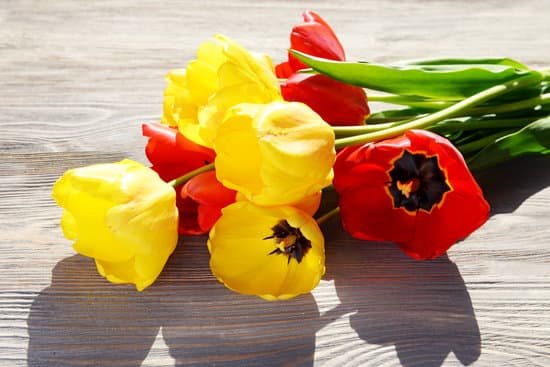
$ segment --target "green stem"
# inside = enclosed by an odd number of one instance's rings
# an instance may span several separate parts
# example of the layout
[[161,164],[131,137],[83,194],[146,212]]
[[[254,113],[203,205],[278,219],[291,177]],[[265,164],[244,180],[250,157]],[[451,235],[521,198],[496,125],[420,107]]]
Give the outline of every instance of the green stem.
[[449,101],[444,101],[432,99],[428,99],[416,97],[411,97],[396,95],[368,95],[368,102],[380,102],[413,107],[420,108],[434,109],[438,110],[449,106],[454,103]]
[[326,222],[326,221],[339,214],[341,208],[337,207],[320,217],[316,220],[319,226]]
[[512,130],[507,130],[496,133],[472,142],[461,145],[457,147],[460,151],[464,155],[478,150],[483,148],[488,145],[492,143],[496,140],[515,131],[511,129]]
[[440,133],[444,133],[458,131],[465,131],[483,129],[496,129],[501,128],[522,127],[538,118],[536,117],[521,117],[523,118],[505,119],[481,119],[473,118],[465,121],[455,120],[446,120],[430,127],[427,129]]
[[421,129],[426,128],[438,122],[449,118],[459,114],[468,108],[475,106],[497,96],[507,93],[511,91],[531,84],[540,82],[540,75],[536,74],[521,77],[499,85],[494,86],[471,96],[449,107],[426,116],[397,126],[382,130],[336,140],[335,145],[336,149],[342,148],[346,146],[370,142],[389,138],[400,135],[411,129]]
[[174,187],[180,186],[192,178],[202,173],[215,169],[214,163],[211,163],[206,165],[192,171],[171,181],[168,182],[168,184]]
[[354,135],[381,130],[395,126],[400,123],[383,123],[379,124],[369,125],[347,126],[333,126],[333,130],[336,135]]

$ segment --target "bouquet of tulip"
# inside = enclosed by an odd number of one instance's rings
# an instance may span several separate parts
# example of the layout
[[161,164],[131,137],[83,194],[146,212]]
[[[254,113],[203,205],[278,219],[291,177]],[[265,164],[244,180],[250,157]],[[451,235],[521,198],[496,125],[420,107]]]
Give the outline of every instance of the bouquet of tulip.
[[[274,67],[268,55],[252,53],[221,34],[199,46],[197,57],[184,68],[168,72],[161,123],[143,123],[142,132],[148,139],[145,151],[152,168],[130,160],[68,170],[54,185],[53,197],[64,210],[61,222],[63,232],[78,253],[94,258],[99,273],[112,283],[133,283],[139,291],[154,283],[178,242],[178,235],[209,234],[207,243],[212,274],[227,287],[239,293],[257,295],[268,300],[287,299],[313,290],[325,272],[324,239],[319,225],[339,212],[344,229],[358,240],[395,242],[406,254],[418,260],[435,258],[486,222],[490,209],[469,169],[482,169],[524,154],[546,154],[550,152],[550,72],[534,70],[508,58],[422,60],[389,65],[346,61],[344,51],[332,28],[318,15],[309,11],[304,13],[304,22],[292,28],[288,60]],[[316,216],[324,191],[335,190],[340,198],[338,207]],[[369,101],[383,102],[405,107],[371,113],[364,88],[369,89]]]

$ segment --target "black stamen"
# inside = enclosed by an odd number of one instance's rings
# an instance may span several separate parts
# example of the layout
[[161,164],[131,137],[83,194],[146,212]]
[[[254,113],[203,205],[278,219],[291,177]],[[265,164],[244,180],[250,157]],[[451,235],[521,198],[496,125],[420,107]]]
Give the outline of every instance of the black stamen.
[[428,157],[423,154],[413,154],[406,150],[400,158],[395,161],[393,168],[389,173],[391,180],[389,187],[389,191],[393,198],[395,208],[402,207],[409,211],[414,212],[420,209],[430,211],[434,205],[438,204],[442,200],[444,193],[451,189],[446,182],[446,178],[439,165],[438,156]]
[[[290,262],[291,258],[295,258],[298,263],[300,263],[307,252],[311,247],[311,241],[304,237],[300,230],[289,225],[286,220],[281,220],[276,225],[271,228],[273,234],[262,239],[264,240],[269,239],[275,239],[276,244],[284,243],[284,251],[277,247],[267,255],[280,254],[284,254],[288,256],[288,265]],[[291,243],[287,243],[291,235],[294,238],[290,238]]]

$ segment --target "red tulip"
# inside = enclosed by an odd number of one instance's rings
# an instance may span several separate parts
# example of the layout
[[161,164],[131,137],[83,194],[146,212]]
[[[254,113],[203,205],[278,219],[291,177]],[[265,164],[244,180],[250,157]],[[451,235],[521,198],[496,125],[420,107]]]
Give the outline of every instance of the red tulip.
[[283,97],[286,101],[295,101],[304,103],[314,110],[326,121],[333,125],[348,125],[363,124],[365,119],[370,113],[365,92],[362,88],[354,87],[334,80],[324,75],[318,74],[294,74],[280,85]]
[[[155,123],[147,123],[142,125],[143,135],[149,138],[145,151],[147,157],[152,164],[152,169],[156,171],[164,181],[170,181],[215,160],[215,151],[197,144],[187,139],[174,128]],[[200,226],[198,218],[199,214],[198,205],[191,197],[203,197],[205,193],[190,195],[183,184],[175,188],[177,193],[176,202],[179,213],[179,224],[178,229],[180,234],[201,234],[206,232],[201,229],[205,227],[205,223],[209,221],[215,222],[219,216],[218,214],[208,216],[208,208],[200,211]],[[195,188],[192,192],[198,191]]]
[[198,175],[189,180],[182,188],[178,200],[178,207],[180,210],[180,233],[194,235],[207,233],[221,216],[221,209],[230,204],[235,202],[236,192],[225,187],[217,180],[214,171],[209,171]]
[[[344,50],[333,30],[319,15],[312,11],[307,10],[302,14],[304,22],[293,27],[290,37],[291,48],[311,55],[339,61],[345,60],[345,55]],[[281,78],[286,78],[296,71],[307,67],[289,53],[288,61],[277,66],[276,71],[277,76]]]
[[[324,75],[318,75],[296,74],[296,71],[308,67],[289,54],[287,62],[277,65],[276,70],[277,77],[288,78],[281,86],[282,95],[285,100],[305,103],[316,112],[327,122],[332,125],[358,125],[363,124],[365,119],[370,113],[365,92],[362,88],[336,81]],[[311,55],[339,61],[345,60],[345,54],[343,48],[331,27],[317,14],[311,11],[303,12],[304,23],[294,26],[290,36],[291,48]]]
[[420,130],[411,130],[403,136],[379,142],[346,148],[338,154],[334,168],[335,176],[334,185],[340,196],[341,217],[344,227],[352,236],[360,239],[378,241],[394,241],[407,254],[416,259],[428,259],[440,256],[457,241],[466,237],[488,219],[489,206],[460,153],[449,141],[433,133]]
[[162,124],[152,123],[146,123],[142,125],[142,132],[144,136],[149,137],[145,150],[146,155],[148,159],[152,164],[152,169],[156,171],[163,180],[169,181],[185,174],[191,171],[214,161],[215,157],[215,151],[197,144],[186,138],[175,129]]

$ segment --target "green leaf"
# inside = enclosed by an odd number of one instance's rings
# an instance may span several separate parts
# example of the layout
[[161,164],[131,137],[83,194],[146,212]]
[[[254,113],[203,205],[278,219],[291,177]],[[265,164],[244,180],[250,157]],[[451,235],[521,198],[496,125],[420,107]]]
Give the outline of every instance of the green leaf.
[[311,56],[294,50],[289,50],[295,57],[318,72],[322,73],[342,82],[367,88],[401,95],[418,96],[451,100],[460,100],[494,86],[528,74],[536,74],[542,81],[542,75],[536,71],[519,69],[511,66],[498,64],[427,65],[413,65],[391,66],[357,62],[344,62],[329,60]]
[[488,145],[468,161],[469,167],[473,170],[483,169],[523,155],[544,155],[550,153],[550,115],[531,123],[518,131],[500,138]]
[[508,58],[441,58],[437,59],[432,59],[414,60],[406,61],[399,64],[408,65],[502,65],[514,67],[514,68],[524,70],[530,70],[527,66],[515,60]]

